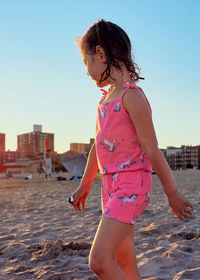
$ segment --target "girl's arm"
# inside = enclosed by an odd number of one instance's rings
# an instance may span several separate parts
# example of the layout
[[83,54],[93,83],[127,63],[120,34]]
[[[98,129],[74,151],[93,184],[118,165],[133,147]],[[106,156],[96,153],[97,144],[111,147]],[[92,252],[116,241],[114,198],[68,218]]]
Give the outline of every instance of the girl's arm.
[[136,129],[139,139],[141,145],[145,154],[150,161],[162,185],[165,192],[168,197],[169,203],[172,209],[173,213],[175,213],[179,219],[183,220],[191,215],[191,211],[189,211],[188,207],[193,208],[193,207],[184,197],[178,190],[176,183],[170,168],[163,154],[158,147],[158,144],[152,120],[151,112],[150,111],[149,106],[145,98],[139,89],[136,88],[132,89],[128,89],[123,99],[123,103],[126,110],[129,114],[132,121]]
[[95,142],[94,142],[90,150],[88,157],[87,163],[85,169],[80,185],[85,188],[89,188],[90,190],[91,185],[93,182],[95,178],[96,174],[98,170],[98,165],[97,161],[96,152]]
[[95,177],[98,170],[98,165],[97,161],[96,152],[95,143],[94,143],[91,148],[89,154],[86,166],[80,185],[75,191],[72,195],[74,200],[73,206],[76,211],[81,211],[85,209],[85,201],[90,191],[91,185],[93,182]]

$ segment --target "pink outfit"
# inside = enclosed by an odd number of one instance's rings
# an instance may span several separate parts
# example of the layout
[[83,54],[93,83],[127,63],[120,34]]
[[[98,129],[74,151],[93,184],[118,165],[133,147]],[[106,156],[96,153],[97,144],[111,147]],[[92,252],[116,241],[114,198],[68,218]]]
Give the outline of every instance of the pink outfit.
[[[126,87],[121,96],[117,99],[109,102],[103,103],[99,102],[96,124],[96,148],[97,158],[99,169],[101,174],[114,173],[120,171],[135,171],[141,169],[148,171],[152,171],[152,166],[148,159],[145,155],[140,144],[135,127],[129,115],[126,111],[123,106],[122,99],[128,88],[138,87],[133,84],[125,84],[124,87]],[[143,91],[142,91],[148,103],[149,103]],[[150,104],[149,106],[151,111]]]
[[126,223],[134,224],[138,219],[144,210],[150,202],[151,198],[152,186],[152,181],[151,172],[146,172],[141,169],[137,171],[132,171],[120,172],[112,174],[103,175],[102,180],[102,188],[101,192],[102,200],[102,215]]
[[[106,103],[102,103],[104,96],[101,100],[98,106],[96,125],[96,152],[99,169],[101,174],[103,174],[102,181],[102,211],[103,215],[126,223],[134,224],[145,208],[150,203],[152,184],[152,180],[151,175],[152,167],[150,162],[144,153],[140,144],[136,130],[133,123],[125,109],[122,102],[123,97],[128,88],[137,88],[136,84],[129,84],[127,81],[124,85],[125,89],[119,98]],[[150,105],[142,89],[138,87],[144,95],[149,105],[150,111],[151,111]],[[104,95],[106,94],[104,90]]]

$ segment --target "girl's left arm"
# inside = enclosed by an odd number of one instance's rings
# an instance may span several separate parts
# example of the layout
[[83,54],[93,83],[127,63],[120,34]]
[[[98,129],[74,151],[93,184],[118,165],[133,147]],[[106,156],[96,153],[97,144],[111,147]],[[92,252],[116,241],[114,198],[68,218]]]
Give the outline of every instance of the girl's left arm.
[[177,187],[176,183],[170,168],[163,154],[158,147],[158,144],[154,127],[150,110],[149,106],[144,96],[139,89],[135,88],[133,89],[128,89],[123,99],[123,103],[124,107],[129,115],[136,129],[139,139],[141,145],[145,154],[150,161],[154,170],[158,177],[168,198],[173,213],[177,215],[180,220],[184,220],[184,218],[189,218],[192,213],[189,208],[193,209],[193,207],[184,197],[179,191]]

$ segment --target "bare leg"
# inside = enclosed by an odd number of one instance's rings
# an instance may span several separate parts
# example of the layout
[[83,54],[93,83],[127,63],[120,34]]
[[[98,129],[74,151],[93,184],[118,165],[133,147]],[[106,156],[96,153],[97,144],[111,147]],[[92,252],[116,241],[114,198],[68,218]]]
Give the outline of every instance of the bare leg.
[[91,269],[97,276],[101,280],[108,280],[112,279],[119,280],[126,280],[126,276],[120,267],[115,261],[116,255],[121,244],[126,237],[131,234],[133,225],[120,222],[110,218],[103,217],[99,225],[91,250],[89,258],[89,265]]
[[127,280],[141,280],[139,272],[137,267],[136,260],[136,253],[134,241],[134,225],[130,233],[124,240],[121,244],[118,250],[116,258],[116,261],[123,271],[125,273],[126,277]]

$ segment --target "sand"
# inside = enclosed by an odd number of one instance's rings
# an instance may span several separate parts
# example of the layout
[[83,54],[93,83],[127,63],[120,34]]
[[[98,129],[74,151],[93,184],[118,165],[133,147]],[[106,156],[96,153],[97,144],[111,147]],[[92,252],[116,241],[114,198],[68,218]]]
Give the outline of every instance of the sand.
[[[79,213],[75,212],[68,202],[64,199],[77,188],[80,182],[72,181],[57,181],[55,177],[50,182],[38,177],[34,174],[31,181],[24,180],[24,176],[18,176],[12,179],[0,179],[0,279],[20,280],[25,279],[50,279],[54,280],[63,279],[88,279],[92,280],[97,279],[89,269],[88,264],[88,255],[101,215],[100,191],[101,181],[95,180],[86,203],[86,211]],[[137,262],[142,279],[169,280],[187,279],[200,280],[200,203],[199,198],[200,170],[188,170],[186,171],[174,171],[173,173],[180,189],[195,208],[192,218],[180,222],[169,210],[168,200],[156,175],[153,175],[153,194],[151,202],[135,225],[135,240],[137,255]],[[70,177],[70,174],[64,173],[64,177]]]

